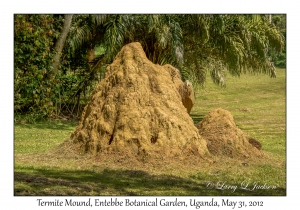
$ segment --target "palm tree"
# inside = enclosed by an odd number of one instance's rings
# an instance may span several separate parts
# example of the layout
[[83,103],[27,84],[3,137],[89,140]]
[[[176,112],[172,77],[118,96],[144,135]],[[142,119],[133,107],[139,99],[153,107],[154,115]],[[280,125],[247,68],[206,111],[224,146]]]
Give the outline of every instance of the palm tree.
[[[207,73],[210,73],[211,77],[215,83],[220,85],[225,86],[226,82],[225,78],[226,72],[238,76],[243,73],[247,72],[268,74],[272,77],[276,76],[275,68],[268,55],[270,49],[281,51],[284,45],[284,38],[277,28],[271,23],[266,15],[175,15],[169,14],[151,15],[124,14],[120,15],[85,15],[95,21],[81,21],[86,24],[74,24],[72,28],[74,36],[71,36],[70,44],[75,51],[86,42],[92,43],[91,48],[95,47],[95,43],[101,43],[106,50],[103,60],[96,65],[98,67],[106,63],[110,63],[122,46],[133,41],[137,41],[141,43],[147,56],[152,62],[160,64],[169,63],[181,70],[183,79],[187,79],[200,84],[204,84]],[[77,16],[78,20],[83,16]]]
[[[230,74],[238,76],[242,73],[248,72],[257,73],[264,73],[274,77],[276,76],[275,68],[270,60],[267,52],[271,49],[281,51],[284,44],[284,40],[282,35],[264,16],[256,15],[189,15],[189,17],[185,18],[184,31],[188,33],[184,34],[185,59],[188,70],[188,74],[197,76],[197,80],[203,84],[206,72],[210,72],[212,78],[215,83],[224,86],[225,84],[225,77],[227,70]],[[190,35],[189,28],[193,28],[195,32]]]
[[94,50],[96,43],[97,45],[97,41],[104,37],[101,37],[102,33],[103,34],[101,30],[103,26],[103,24],[107,19],[107,15],[101,14],[97,15],[74,15],[73,22],[73,23],[70,29],[70,34],[67,41],[69,47],[70,47],[72,55],[74,56],[76,52],[81,50],[84,49],[88,51],[87,54],[91,54],[91,51]]

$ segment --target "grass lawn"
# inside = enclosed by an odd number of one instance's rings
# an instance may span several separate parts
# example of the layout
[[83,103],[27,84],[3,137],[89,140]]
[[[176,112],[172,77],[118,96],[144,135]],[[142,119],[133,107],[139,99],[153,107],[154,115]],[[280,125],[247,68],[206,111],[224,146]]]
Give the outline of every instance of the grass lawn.
[[196,123],[212,110],[220,107],[231,112],[235,118],[237,126],[249,136],[261,141],[266,157],[245,163],[241,160],[235,160],[223,158],[218,160],[213,164],[208,163],[199,165],[197,170],[183,171],[179,168],[163,167],[128,168],[111,164],[99,164],[90,157],[83,157],[61,158],[51,155],[50,151],[64,141],[74,129],[78,122],[49,121],[32,124],[15,124],[14,131],[14,195],[32,195],[36,196],[51,195],[145,195],[151,196],[172,195],[177,196],[184,195],[188,196],[199,195],[227,195],[231,196],[250,195],[286,195],[286,69],[277,69],[277,78],[273,79],[265,75],[242,75],[239,79],[228,75],[226,88],[221,88],[213,84],[209,77],[205,89],[198,89],[196,96],[196,103],[191,112],[191,116]]

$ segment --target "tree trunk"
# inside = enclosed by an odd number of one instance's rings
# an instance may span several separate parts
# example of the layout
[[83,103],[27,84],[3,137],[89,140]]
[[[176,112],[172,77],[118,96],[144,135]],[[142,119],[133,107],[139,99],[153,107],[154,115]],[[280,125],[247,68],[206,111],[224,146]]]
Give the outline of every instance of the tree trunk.
[[72,20],[72,14],[66,14],[64,18],[64,25],[61,32],[60,36],[55,44],[55,48],[56,54],[54,58],[53,65],[53,72],[54,76],[56,75],[59,67],[61,54],[66,41],[67,35],[68,35]]

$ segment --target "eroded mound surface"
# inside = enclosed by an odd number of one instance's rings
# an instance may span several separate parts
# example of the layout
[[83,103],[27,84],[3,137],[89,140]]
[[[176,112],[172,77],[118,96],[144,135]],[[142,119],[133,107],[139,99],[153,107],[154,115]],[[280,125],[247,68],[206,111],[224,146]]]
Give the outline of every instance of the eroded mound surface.
[[133,156],[140,158],[151,157],[161,157],[163,158],[194,155],[197,156],[205,156],[209,154],[205,140],[200,135],[192,120],[183,104],[182,88],[185,88],[181,80],[179,71],[170,65],[166,65],[162,66],[154,64],[148,60],[144,52],[140,43],[132,43],[123,47],[116,57],[112,64],[108,66],[105,77],[94,90],[92,98],[84,110],[80,122],[75,131],[71,135],[70,139],[82,153],[88,152],[94,154],[125,154],[129,159]]
[[245,135],[243,131],[238,128],[235,123],[234,118],[230,112],[223,109],[219,108],[212,111],[207,115],[205,116],[203,120],[199,122],[196,126],[199,130],[201,136],[207,140],[207,146],[211,154],[218,156],[225,156],[233,158],[237,158],[239,157],[246,158],[260,156],[262,155],[261,144],[253,138],[249,138]]

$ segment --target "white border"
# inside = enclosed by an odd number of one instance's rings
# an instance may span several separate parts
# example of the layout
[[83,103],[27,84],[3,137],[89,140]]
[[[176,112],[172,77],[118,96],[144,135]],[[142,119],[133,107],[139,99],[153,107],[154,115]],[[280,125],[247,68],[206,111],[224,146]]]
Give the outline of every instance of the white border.
[[[254,197],[256,200],[264,200],[267,206],[259,209],[287,208],[299,206],[297,194],[300,186],[297,179],[299,177],[299,163],[298,159],[299,149],[299,108],[299,65],[299,46],[299,25],[300,19],[298,13],[296,1],[272,1],[254,0],[248,1],[242,0],[227,1],[223,0],[213,1],[188,0],[182,1],[166,1],[162,0],[142,1],[115,0],[113,1],[94,1],[83,2],[55,0],[49,1],[27,1],[15,0],[13,1],[1,1],[0,6],[1,24],[0,43],[1,49],[0,86],[1,106],[0,112],[1,120],[0,124],[1,134],[1,146],[0,159],[1,163],[0,184],[0,206],[6,209],[15,209],[19,207],[35,209],[40,209],[36,204],[36,197],[14,197],[13,194],[13,14],[16,13],[122,13],[140,13],[138,14],[150,13],[237,13],[241,14],[246,13],[283,13],[287,14],[287,162],[287,197]],[[231,197],[234,200],[253,200],[253,197]],[[182,199],[189,199],[189,197],[184,197]],[[210,197],[204,197],[205,201]],[[217,197],[218,200],[223,197]]]

